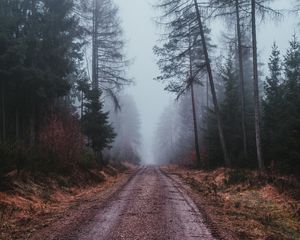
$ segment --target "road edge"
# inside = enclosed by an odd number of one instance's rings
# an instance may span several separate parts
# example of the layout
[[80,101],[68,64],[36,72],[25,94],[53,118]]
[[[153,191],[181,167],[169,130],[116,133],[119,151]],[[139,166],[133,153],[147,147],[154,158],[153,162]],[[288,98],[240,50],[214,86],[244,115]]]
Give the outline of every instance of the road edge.
[[[200,206],[198,201],[195,201],[195,196],[196,194],[192,188],[188,185],[184,183],[184,179],[183,179],[178,175],[169,173],[160,167],[159,169],[162,173],[163,174],[182,188],[182,190],[180,189],[177,190],[182,191],[183,191],[191,198],[195,205],[198,209],[203,218],[205,224],[209,230],[210,230],[213,237],[218,240],[224,240],[217,225],[212,219],[210,216],[202,206]],[[172,176],[170,175],[175,175],[180,179],[176,179]]]

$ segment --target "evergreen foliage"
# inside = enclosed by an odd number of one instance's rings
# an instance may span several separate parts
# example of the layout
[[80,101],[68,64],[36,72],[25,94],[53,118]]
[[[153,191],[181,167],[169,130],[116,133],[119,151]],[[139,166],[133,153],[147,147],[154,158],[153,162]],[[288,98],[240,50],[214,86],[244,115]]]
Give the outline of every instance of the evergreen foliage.
[[266,146],[266,154],[271,164],[277,166],[281,171],[297,173],[300,169],[300,153],[299,149],[300,139],[300,60],[300,44],[295,35],[290,42],[290,46],[286,53],[282,65],[280,59],[280,53],[275,44],[273,47],[269,62],[269,67],[270,75],[267,79],[267,83],[265,88],[266,94],[264,102],[264,143]]
[[[70,0],[1,0],[0,5],[0,138],[1,142],[0,167],[0,173],[4,174],[15,167],[19,170],[25,169],[44,170],[48,168],[53,170],[73,166],[80,161],[86,151],[83,139],[88,138],[87,145],[93,149],[95,156],[100,155],[102,150],[110,147],[116,135],[109,123],[108,113],[103,111],[103,104],[102,91],[114,92],[121,90],[121,86],[128,84],[132,81],[125,77],[128,62],[123,52],[124,44],[118,14],[118,10],[111,0],[82,1]],[[97,76],[101,79],[102,89],[98,91],[98,87],[91,89],[87,62],[86,49],[89,45],[89,38],[93,33],[98,34],[97,41],[106,42],[101,47],[94,50],[101,52],[96,59],[99,63],[97,71],[103,70]],[[93,24],[90,20],[91,8],[97,2],[100,7],[97,12],[92,12],[102,21],[97,24],[97,32],[92,32]]]
[[95,152],[99,153],[105,148],[110,148],[112,143],[115,136],[113,129],[108,121],[109,115],[108,117],[109,112],[103,112],[103,103],[100,101],[101,93],[98,89],[93,89],[89,90],[85,93],[86,101],[85,105],[86,109],[82,118],[82,124],[84,132],[88,138],[89,145]]
[[237,70],[234,64],[234,52],[230,49],[228,56],[220,70],[221,78],[223,80],[224,88],[224,99],[221,105],[221,110],[224,121],[224,133],[227,140],[229,154],[232,161],[236,163],[238,159],[239,160],[242,148],[242,144],[241,120],[240,106],[239,99],[240,99],[239,92],[239,86]]

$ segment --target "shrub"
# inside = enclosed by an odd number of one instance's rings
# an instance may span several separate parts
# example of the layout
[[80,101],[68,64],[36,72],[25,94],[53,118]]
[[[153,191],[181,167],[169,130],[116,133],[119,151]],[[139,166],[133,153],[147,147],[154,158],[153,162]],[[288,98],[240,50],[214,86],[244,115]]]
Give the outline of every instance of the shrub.
[[81,157],[78,162],[79,166],[85,169],[92,169],[97,167],[97,164],[94,152],[90,148],[89,150],[88,148],[84,150]]
[[63,118],[57,115],[52,115],[47,122],[44,128],[41,129],[38,139],[40,148],[49,158],[57,167],[69,167],[73,165],[79,161],[82,155],[84,146],[84,139],[80,129],[80,126],[78,122],[74,117],[69,114]]
[[247,181],[248,180],[247,175],[245,171],[241,169],[233,169],[235,170],[230,170],[226,173],[225,184],[232,185],[242,183]]

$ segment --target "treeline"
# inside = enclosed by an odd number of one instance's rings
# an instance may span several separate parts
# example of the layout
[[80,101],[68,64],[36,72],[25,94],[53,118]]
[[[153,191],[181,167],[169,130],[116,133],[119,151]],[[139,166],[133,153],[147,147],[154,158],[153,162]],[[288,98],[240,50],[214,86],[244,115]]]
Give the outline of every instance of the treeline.
[[[300,151],[298,147],[300,143],[300,105],[299,98],[300,81],[299,42],[296,36],[291,39],[289,49],[282,57],[275,43],[268,63],[262,63],[258,62],[256,31],[258,19],[263,19],[269,16],[273,18],[284,16],[280,11],[272,9],[270,1],[241,0],[229,1],[214,0],[208,1],[179,1],[160,0],[156,7],[163,13],[157,23],[165,28],[160,44],[154,48],[154,52],[159,58],[158,62],[161,72],[157,79],[166,85],[165,89],[176,94],[177,100],[163,115],[158,128],[155,147],[155,153],[166,146],[159,143],[165,143],[169,150],[163,150],[163,155],[157,156],[169,162],[194,163],[202,167],[214,168],[218,166],[255,168],[292,173],[298,173],[300,169]],[[210,35],[209,22],[220,17],[228,27],[223,35],[221,56],[215,56],[215,50],[220,47],[213,45]],[[269,73],[263,73],[262,64],[268,64]]]
[[[124,43],[118,13],[118,9],[112,0],[87,0],[83,1],[71,0],[1,0],[0,7],[0,74],[1,88],[0,95],[1,123],[0,134],[1,138],[0,149],[0,176],[14,169],[23,170],[64,171],[71,170],[73,166],[78,165],[89,167],[95,167],[103,165],[108,159],[102,153],[113,146],[114,140],[118,133],[110,122],[109,110],[121,111],[120,107],[121,103],[118,98],[124,86],[131,84],[132,80],[126,76],[126,71],[129,63],[124,53]],[[104,110],[104,101],[114,101],[114,107]],[[116,161],[122,161],[120,156]]]

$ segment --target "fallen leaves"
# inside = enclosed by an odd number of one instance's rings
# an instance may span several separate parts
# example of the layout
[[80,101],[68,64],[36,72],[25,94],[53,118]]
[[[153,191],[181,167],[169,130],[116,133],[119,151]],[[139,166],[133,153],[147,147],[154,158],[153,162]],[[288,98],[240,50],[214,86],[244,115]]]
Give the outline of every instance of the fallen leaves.
[[[279,189],[276,184],[278,179],[282,182],[287,178],[280,176],[272,176],[272,181],[270,181],[270,176],[265,176],[253,171],[231,172],[235,170],[230,170],[222,168],[212,171],[208,171],[185,169],[176,166],[166,167],[165,171],[175,174],[184,179],[187,184],[190,185],[199,198],[198,203],[199,207],[203,208],[212,219],[223,234],[220,234],[226,239],[261,239],[265,240],[276,239],[284,240],[293,239],[300,239],[300,222],[297,213],[299,214],[299,199],[295,198],[297,190],[287,187]],[[292,184],[297,186],[297,182]],[[232,235],[227,233],[232,231]],[[289,194],[292,190],[293,195]],[[274,184],[271,183],[274,179]],[[286,186],[292,186],[291,184]]]

